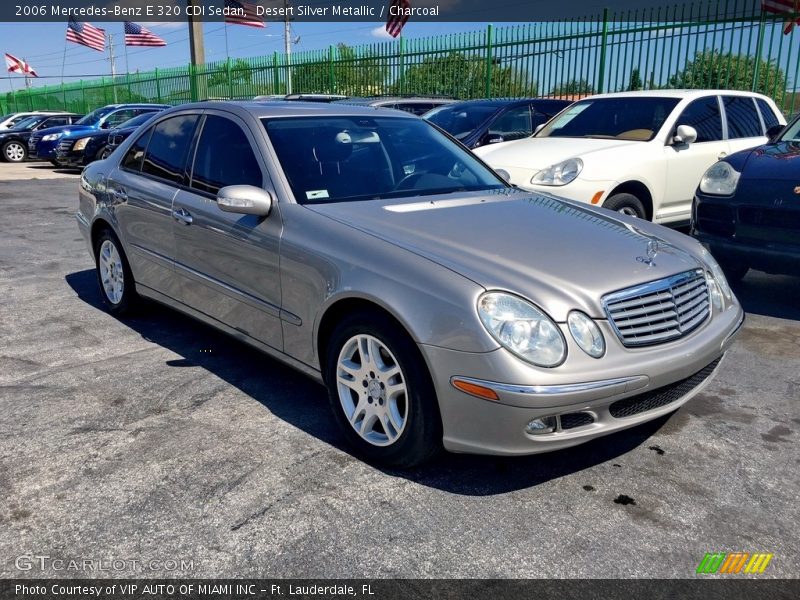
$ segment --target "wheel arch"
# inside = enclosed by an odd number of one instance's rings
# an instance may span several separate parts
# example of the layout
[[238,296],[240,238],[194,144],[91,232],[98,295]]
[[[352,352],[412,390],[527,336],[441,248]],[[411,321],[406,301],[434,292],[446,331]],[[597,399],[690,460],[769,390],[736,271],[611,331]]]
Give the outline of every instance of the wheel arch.
[[637,180],[629,180],[616,186],[605,198],[604,203],[609,199],[616,194],[627,193],[634,195],[641,201],[645,208],[647,219],[652,221],[654,213],[653,196],[648,186],[642,182]]
[[109,221],[99,216],[91,225],[90,234],[91,246],[94,253],[97,241],[103,231],[110,230],[115,236],[117,235],[113,227]]

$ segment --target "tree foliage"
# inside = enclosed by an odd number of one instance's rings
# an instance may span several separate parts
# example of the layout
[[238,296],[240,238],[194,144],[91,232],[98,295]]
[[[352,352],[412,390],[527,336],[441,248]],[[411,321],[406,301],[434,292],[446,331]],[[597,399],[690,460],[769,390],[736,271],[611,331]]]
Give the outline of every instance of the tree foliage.
[[[450,52],[449,54],[426,58],[421,62],[407,67],[404,74],[402,88],[399,80],[394,82],[393,91],[399,93],[426,95],[449,95],[459,98],[482,98],[486,96],[487,68],[487,61],[479,56],[471,56],[458,52]],[[537,95],[537,86],[524,73],[515,73],[511,67],[503,66],[496,59],[491,66],[491,76],[489,91],[490,97]]]
[[388,72],[384,59],[368,51],[359,53],[349,46],[340,43],[337,47],[332,70],[329,58],[320,55],[318,60],[306,62],[292,66],[293,91],[307,93],[335,93],[356,96],[376,95],[383,92]]
[[[236,59],[231,62],[230,71],[230,82],[236,84],[250,83],[252,80],[252,67],[246,60],[240,59]],[[210,87],[223,85],[228,83],[227,65],[222,65],[220,69],[213,72],[209,75],[207,85]]]
[[551,95],[556,96],[566,96],[570,97],[575,96],[582,96],[594,94],[596,89],[585,79],[573,79],[557,85],[551,90]]
[[787,85],[785,75],[774,60],[761,60],[757,63],[755,57],[746,55],[735,55],[731,53],[723,53],[717,50],[706,50],[695,53],[694,60],[687,62],[686,68],[669,79],[669,87],[683,89],[720,89],[753,90],[753,81],[758,63],[758,72],[755,90],[770,96],[780,96]]

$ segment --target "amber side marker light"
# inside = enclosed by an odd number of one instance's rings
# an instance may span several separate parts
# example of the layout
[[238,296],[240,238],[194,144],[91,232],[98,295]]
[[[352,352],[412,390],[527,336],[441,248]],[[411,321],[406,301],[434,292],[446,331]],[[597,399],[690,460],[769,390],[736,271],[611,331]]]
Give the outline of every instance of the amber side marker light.
[[594,205],[598,204],[604,192],[603,191],[599,191],[592,197],[591,202],[591,204]]
[[484,399],[498,402],[499,398],[495,391],[489,388],[473,383],[454,378],[453,378],[450,383],[457,389],[471,395]]

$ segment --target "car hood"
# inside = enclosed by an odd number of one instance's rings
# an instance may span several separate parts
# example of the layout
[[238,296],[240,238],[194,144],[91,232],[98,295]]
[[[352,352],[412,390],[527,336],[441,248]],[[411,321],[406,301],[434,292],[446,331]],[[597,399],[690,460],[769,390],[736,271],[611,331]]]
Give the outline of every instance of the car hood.
[[[417,202],[375,201],[305,205],[309,209],[420,255],[468,278],[487,289],[505,289],[524,296],[541,306],[555,319],[563,322],[571,309],[580,308],[595,318],[604,318],[600,298],[607,293],[695,268],[702,264],[693,251],[700,248],[691,238],[651,223],[620,216],[616,213],[546,196],[511,189],[493,193],[439,196]],[[647,257],[648,242],[654,239],[659,243],[652,267],[638,259]]]
[[36,136],[40,138],[51,134],[60,133],[63,135],[69,135],[70,133],[77,132],[93,131],[97,128],[85,125],[71,125],[67,126],[61,126],[53,127],[42,130],[36,132]]
[[741,171],[743,180],[755,179],[764,180],[795,181],[800,185],[800,142],[778,142],[764,145],[738,154],[743,156],[732,155],[728,160],[734,167]]
[[474,152],[493,167],[508,167],[520,169],[527,169],[538,171],[568,158],[579,156],[583,157],[594,152],[604,152],[642,144],[643,142],[609,139],[551,137],[533,137],[520,140],[490,145],[475,149]]
[[84,128],[84,126],[78,126],[72,125],[63,137],[67,139],[73,139],[91,137],[108,136],[111,130],[105,130],[90,128]]

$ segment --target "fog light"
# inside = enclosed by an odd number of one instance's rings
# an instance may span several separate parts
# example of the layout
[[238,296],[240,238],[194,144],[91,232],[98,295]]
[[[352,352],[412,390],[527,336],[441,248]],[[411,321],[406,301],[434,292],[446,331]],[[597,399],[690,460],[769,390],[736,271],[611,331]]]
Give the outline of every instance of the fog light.
[[551,433],[556,430],[557,423],[555,415],[548,417],[543,417],[532,419],[527,425],[525,432],[532,435],[537,435]]

